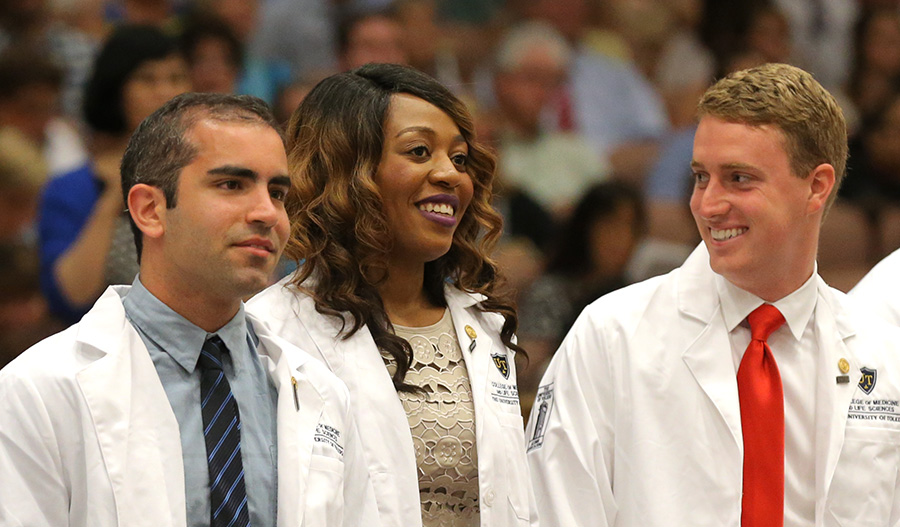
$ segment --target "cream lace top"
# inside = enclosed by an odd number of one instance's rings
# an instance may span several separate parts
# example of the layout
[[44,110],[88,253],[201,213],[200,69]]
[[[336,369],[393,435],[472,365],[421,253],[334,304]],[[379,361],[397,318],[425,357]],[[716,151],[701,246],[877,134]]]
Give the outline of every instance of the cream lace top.
[[[424,527],[476,527],[480,525],[479,510],[479,495],[474,408],[471,388],[464,360],[449,311],[446,310],[441,320],[432,326],[416,328],[394,326],[395,333],[409,342],[413,351],[413,360],[405,382],[423,388],[423,393],[398,393],[408,417],[417,459],[423,522]],[[391,373],[396,371],[395,361],[389,355],[384,358]]]

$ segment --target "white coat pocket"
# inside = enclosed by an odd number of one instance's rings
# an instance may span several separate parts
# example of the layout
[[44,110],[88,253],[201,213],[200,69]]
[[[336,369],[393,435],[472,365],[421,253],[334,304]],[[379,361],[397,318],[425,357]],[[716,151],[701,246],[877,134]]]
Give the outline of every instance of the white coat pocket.
[[895,493],[900,459],[897,446],[900,441],[900,431],[880,428],[854,427],[847,427],[844,442],[829,491],[826,507],[826,517],[830,514],[837,525],[844,527],[856,527],[880,525],[888,525]]
[[508,441],[506,450],[506,467],[502,474],[508,488],[508,498],[511,507],[519,521],[518,525],[527,525],[529,520],[529,488],[530,480],[527,470],[524,440],[524,425],[522,416],[518,413],[498,412],[497,416],[503,428],[504,436]]
[[342,460],[325,456],[313,454],[310,459],[310,467],[307,487],[306,508],[303,525],[311,527],[328,526],[340,526],[343,522],[343,491],[344,465]]

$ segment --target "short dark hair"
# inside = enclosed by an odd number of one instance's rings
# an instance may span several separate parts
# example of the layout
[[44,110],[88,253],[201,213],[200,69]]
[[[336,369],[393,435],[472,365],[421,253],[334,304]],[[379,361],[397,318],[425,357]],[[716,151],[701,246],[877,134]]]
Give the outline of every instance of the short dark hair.
[[[137,184],[145,184],[160,188],[165,196],[167,209],[175,208],[177,198],[176,192],[179,174],[183,168],[192,162],[198,153],[197,147],[185,136],[192,126],[203,119],[238,123],[259,124],[271,127],[281,135],[281,131],[265,101],[253,96],[204,93],[186,93],[173,98],[145,119],[130,138],[121,163],[122,192],[126,204],[131,187]],[[142,249],[142,233],[132,219],[131,224],[139,261]]]
[[83,105],[85,120],[92,130],[119,136],[128,132],[123,103],[123,90],[131,75],[145,62],[164,59],[179,53],[176,41],[155,27],[140,25],[124,25],[117,28],[105,42],[94,63],[92,73],[86,85]]

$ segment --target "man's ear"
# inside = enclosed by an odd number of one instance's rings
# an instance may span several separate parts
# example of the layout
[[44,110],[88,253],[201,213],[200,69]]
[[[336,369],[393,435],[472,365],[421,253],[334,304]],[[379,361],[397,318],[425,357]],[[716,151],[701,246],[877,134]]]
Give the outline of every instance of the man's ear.
[[835,184],[836,177],[834,168],[831,164],[823,163],[813,169],[809,177],[810,193],[808,204],[808,213],[812,214],[824,209],[830,195]]
[[159,238],[165,233],[166,207],[166,200],[162,189],[146,184],[136,184],[129,190],[127,204],[131,217],[144,236],[148,238]]

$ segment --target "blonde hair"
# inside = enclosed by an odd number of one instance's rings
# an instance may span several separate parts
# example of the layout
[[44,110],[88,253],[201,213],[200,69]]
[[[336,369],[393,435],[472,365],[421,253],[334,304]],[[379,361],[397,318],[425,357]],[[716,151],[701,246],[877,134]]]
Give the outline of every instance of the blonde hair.
[[806,178],[815,167],[823,163],[829,163],[835,170],[835,184],[826,204],[826,212],[836,198],[838,189],[844,176],[848,152],[846,123],[841,109],[832,95],[808,73],[794,66],[770,63],[732,73],[717,82],[704,93],[698,104],[698,117],[710,116],[726,121],[756,126],[773,125],[781,131],[785,140],[785,147],[795,176]]

